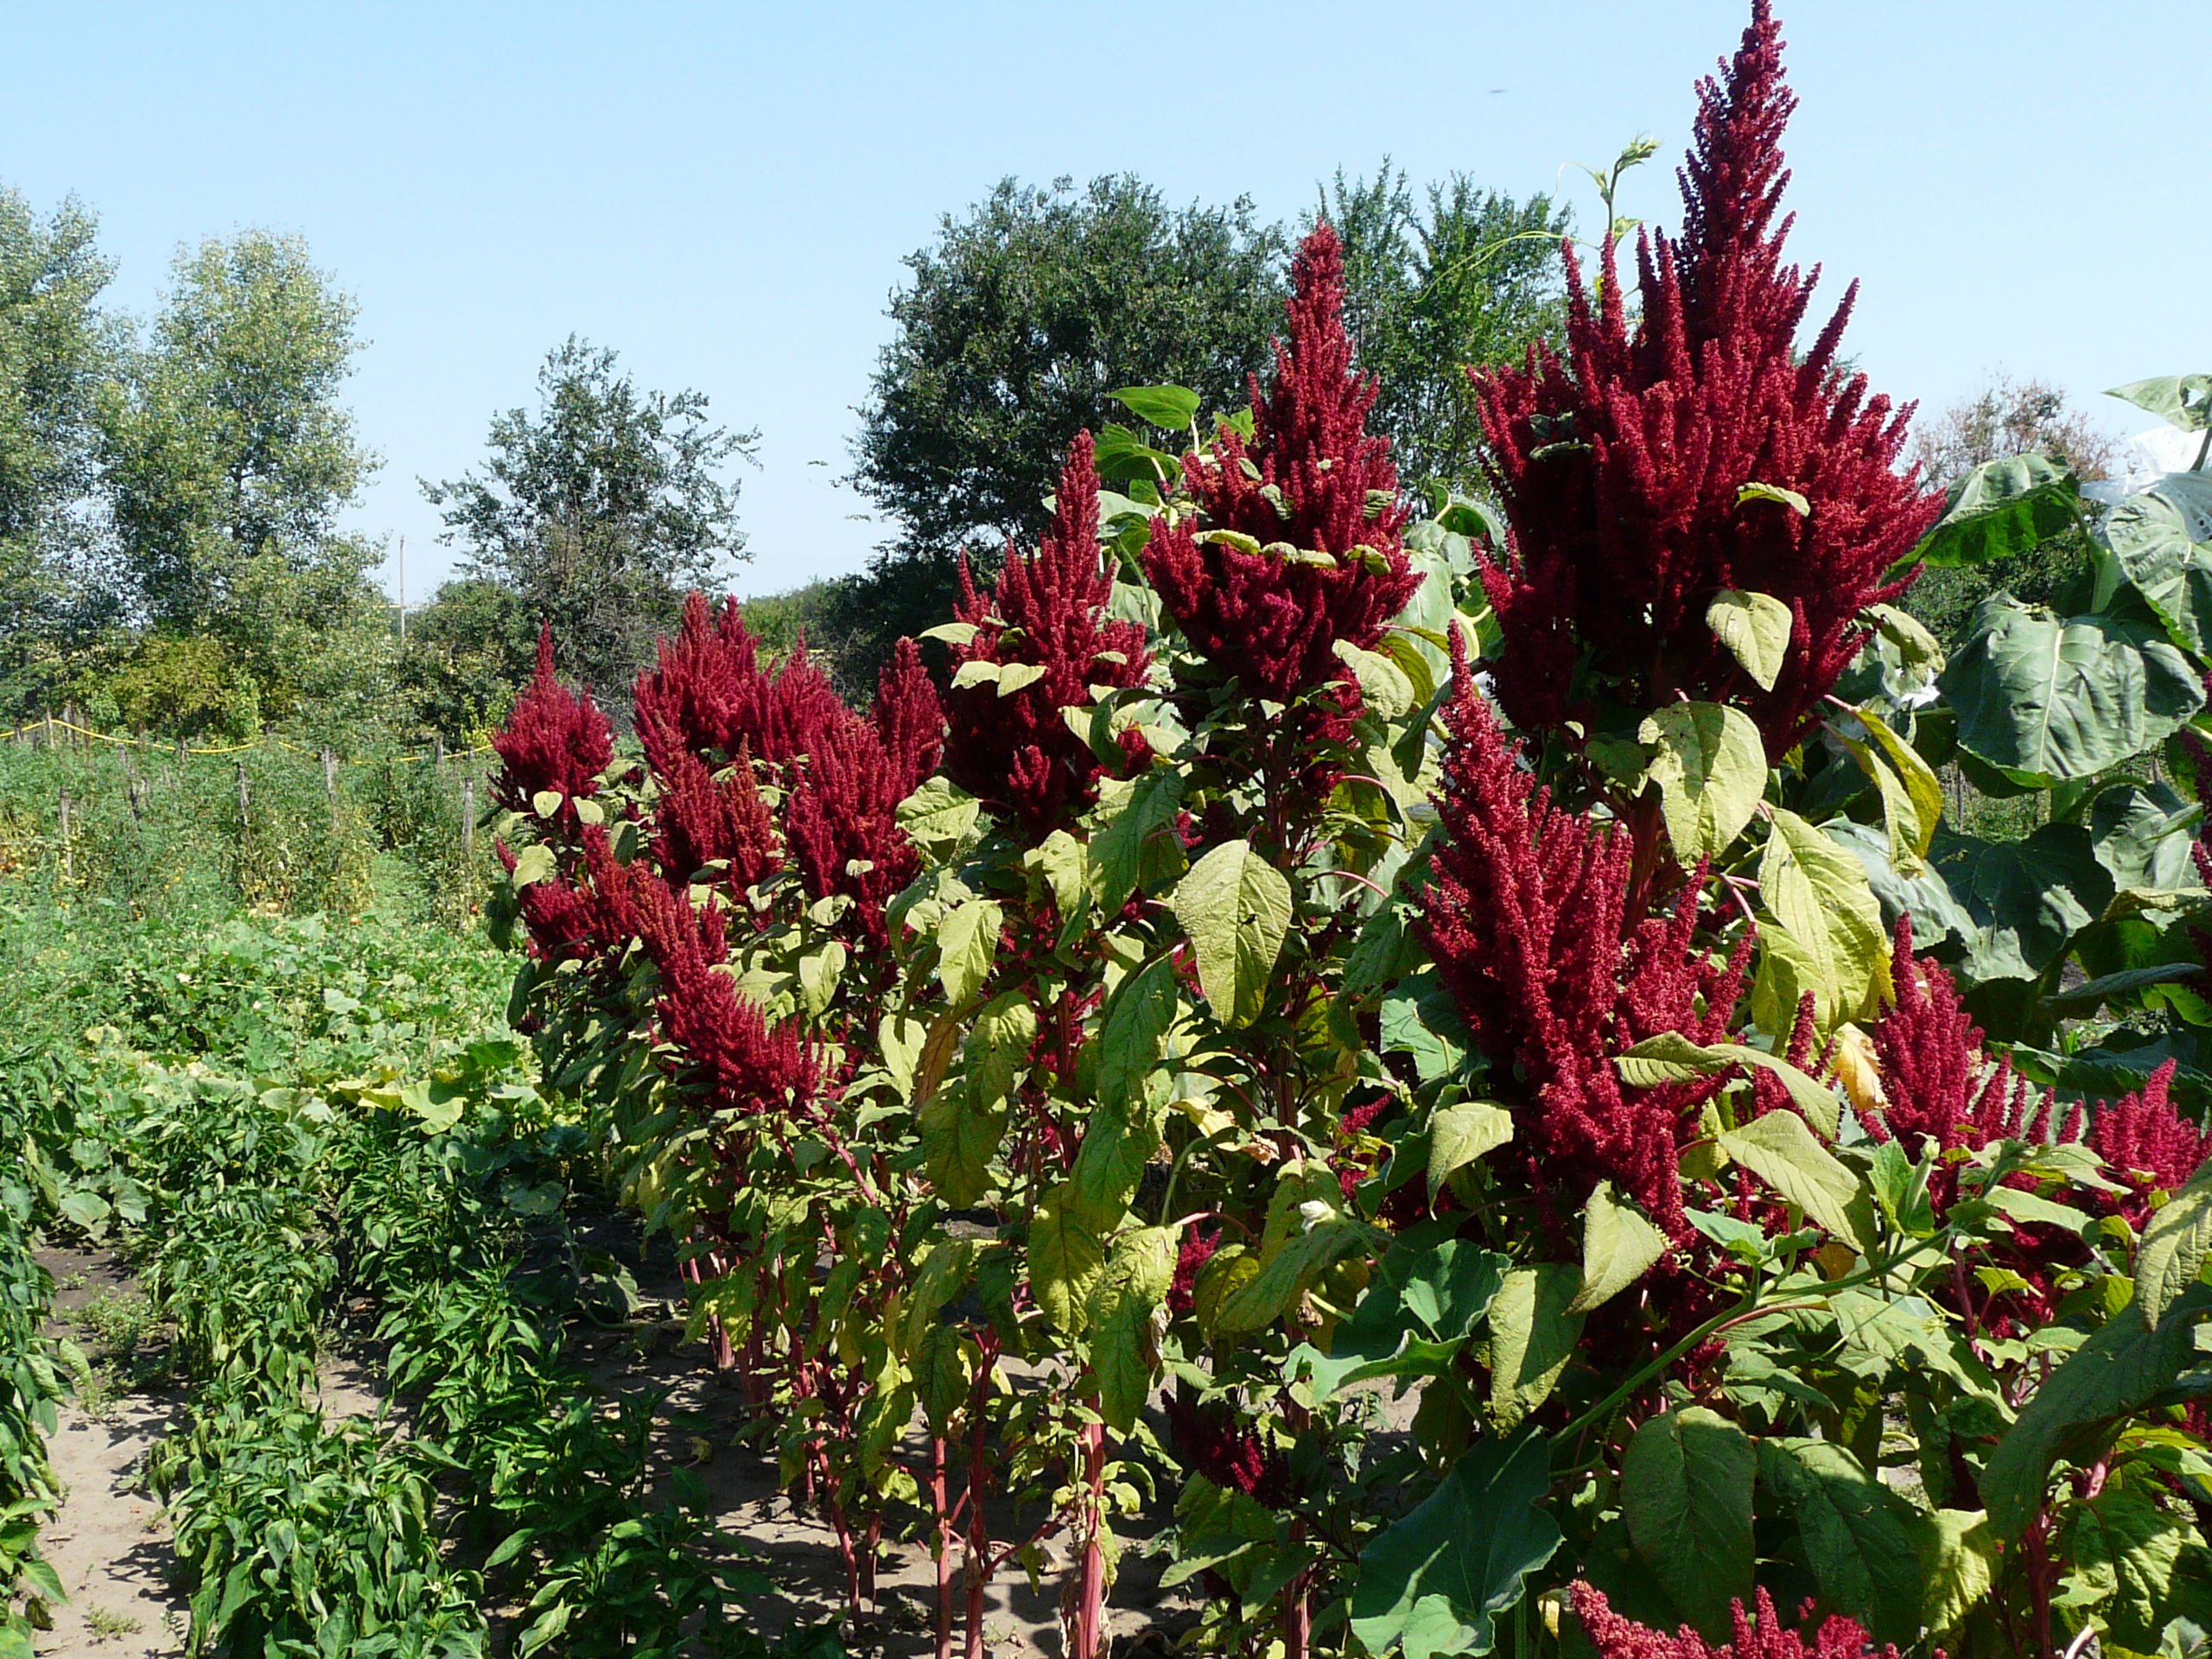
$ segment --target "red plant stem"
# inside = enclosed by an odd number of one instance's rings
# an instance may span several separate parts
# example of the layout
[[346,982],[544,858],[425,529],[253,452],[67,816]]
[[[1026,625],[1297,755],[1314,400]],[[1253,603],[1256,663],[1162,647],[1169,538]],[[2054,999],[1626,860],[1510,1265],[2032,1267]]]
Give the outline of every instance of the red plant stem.
[[1096,1659],[1103,1648],[1104,1554],[1100,1535],[1103,1527],[1103,1494],[1106,1459],[1103,1424],[1093,1421],[1082,1429],[1079,1438],[1088,1496],[1084,1523],[1084,1535],[1071,1659]]
[[[1287,1659],[1309,1659],[1312,1642],[1312,1617],[1309,1596],[1311,1570],[1300,1572],[1286,1588],[1282,1630]],[[1303,1431],[1310,1422],[1309,1414],[1295,1402],[1286,1399],[1283,1404],[1285,1425],[1294,1435]],[[1308,1529],[1304,1516],[1293,1519],[1289,1535],[1294,1548],[1306,1541]]]
[[2048,1548],[2051,1518],[2047,1502],[2028,1528],[2022,1541],[2032,1605],[2032,1632],[2038,1659],[2057,1659],[2051,1630],[2051,1589],[2054,1570]]
[[936,1659],[950,1659],[953,1620],[952,1564],[956,1538],[946,1497],[947,1445],[941,1436],[932,1437],[930,1492],[936,1526],[936,1592],[935,1612]]
[[972,1389],[969,1405],[970,1455],[967,1496],[969,1528],[964,1569],[967,1608],[965,1659],[986,1659],[983,1627],[985,1592],[991,1574],[990,1546],[983,1497],[991,1476],[986,1440],[988,1382],[995,1362],[995,1343],[987,1346]]

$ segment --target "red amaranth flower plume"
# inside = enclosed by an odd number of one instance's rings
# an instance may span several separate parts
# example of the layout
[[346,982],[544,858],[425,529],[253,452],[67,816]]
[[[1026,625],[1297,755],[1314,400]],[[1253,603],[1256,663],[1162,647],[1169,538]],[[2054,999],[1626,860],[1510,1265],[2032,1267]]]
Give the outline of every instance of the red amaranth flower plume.
[[1170,1393],[1162,1401],[1174,1449],[1186,1466],[1218,1486],[1236,1491],[1270,1506],[1281,1505],[1289,1497],[1290,1472],[1286,1459],[1266,1446],[1256,1431],[1238,1427],[1234,1411],[1225,1402],[1187,1402],[1179,1393]]
[[656,669],[639,677],[633,691],[636,730],[656,771],[668,771],[671,743],[705,759],[709,752],[727,760],[744,744],[756,760],[779,767],[812,751],[823,730],[852,717],[827,677],[808,657],[803,640],[771,673],[759,661],[759,643],[746,625],[737,600],[726,599],[718,617],[702,594],[689,596],[677,637],[660,643]]
[[494,798],[505,810],[532,813],[534,796],[545,791],[557,791],[563,798],[563,817],[573,819],[573,808],[565,804],[576,796],[588,796],[612,759],[611,731],[587,691],[573,695],[561,683],[555,671],[553,640],[550,623],[542,626],[534,678],[518,697],[505,725],[491,741],[504,764],[491,785]]
[[2212,1136],[2182,1118],[2167,1096],[2177,1064],[2169,1058],[2154,1071],[2141,1092],[2096,1108],[2091,1118],[2088,1141],[2105,1161],[2108,1177],[2129,1188],[2127,1194],[2101,1194],[2109,1212],[2124,1216],[2139,1234],[2151,1217],[2154,1193],[2171,1193],[2184,1185],[2212,1149]]
[[1093,437],[1087,430],[1074,439],[1058,482],[1054,527],[1033,556],[1023,556],[1009,547],[1002,574],[988,601],[977,594],[963,556],[957,618],[976,628],[972,639],[951,652],[956,669],[976,662],[1042,669],[1042,676],[1005,695],[996,680],[957,688],[947,698],[946,772],[954,783],[985,801],[1009,810],[1032,837],[1040,837],[1092,803],[1100,766],[1088,744],[1068,726],[1061,709],[1090,704],[1091,685],[1125,688],[1143,684],[1150,660],[1141,625],[1105,618],[1113,583],[1100,556]]
[[895,809],[913,787],[906,766],[888,753],[867,722],[849,715],[845,723],[823,733],[788,798],[785,816],[785,842],[809,893],[818,899],[842,893],[853,899],[862,930],[872,944],[884,944],[883,905],[918,874],[918,854],[895,817]]
[[[1717,1648],[1708,1644],[1687,1624],[1673,1637],[1613,1612],[1605,1595],[1586,1582],[1578,1581],[1573,1587],[1573,1611],[1600,1659],[1900,1659],[1894,1644],[1876,1648],[1869,1632],[1854,1620],[1839,1615],[1827,1618],[1810,1639],[1782,1623],[1768,1591],[1757,1589],[1753,1611],[1748,1616],[1739,1600],[1733,1605],[1732,1640]],[[1810,1616],[1809,1602],[1800,1620]]]
[[632,877],[641,938],[663,981],[656,1012],[664,1034],[683,1058],[683,1065],[708,1095],[712,1109],[750,1114],[786,1111],[810,1103],[820,1080],[815,1057],[804,1041],[795,1020],[770,1028],[758,1004],[739,991],[730,974],[715,971],[728,957],[722,910],[712,900],[696,909],[683,894],[647,874]]
[[[1941,507],[1912,474],[1895,471],[1910,415],[1840,369],[1836,346],[1856,297],[1855,283],[1808,353],[1798,354],[1796,335],[1817,278],[1780,263],[1789,220],[1774,221],[1787,177],[1778,142],[1796,98],[1783,84],[1780,35],[1765,0],[1754,0],[1752,22],[1722,84],[1703,80],[1691,158],[1681,178],[1686,222],[1679,241],[1661,233],[1638,240],[1641,308],[1632,335],[1609,237],[1595,311],[1570,246],[1565,251],[1571,311],[1566,355],[1532,346],[1525,366],[1474,372],[1497,487],[1511,533],[1510,553],[1487,559],[1482,575],[1506,644],[1494,671],[1502,704],[1523,730],[1589,718],[1595,699],[1571,690],[1586,657],[1620,702],[1650,709],[1681,696],[1739,702],[1756,719],[1770,753],[1783,753],[1866,638],[1859,613],[1908,585],[1883,577],[1916,543]],[[1793,626],[1786,659],[1770,690],[1761,689],[1706,625],[1707,607],[1724,588],[1765,594],[1789,607]],[[1770,495],[1743,496],[1752,483],[1797,493],[1808,512]]]
[[1446,835],[1433,863],[1421,929],[1479,1049],[1502,1077],[1518,1068],[1531,1097],[1514,1103],[1518,1142],[1542,1197],[1565,1209],[1580,1204],[1600,1179],[1610,1178],[1676,1240],[1693,1237],[1680,1197],[1679,1146],[1695,1135],[1698,1110],[1722,1079],[1631,1089],[1622,1082],[1610,1057],[1649,1036],[1676,1030],[1701,1043],[1721,1039],[1740,991],[1748,938],[1723,969],[1694,943],[1697,882],[1685,886],[1674,909],[1630,925],[1626,914],[1630,842],[1553,804],[1498,730],[1460,649],[1455,650],[1454,690],[1446,713],[1452,733],[1439,804]]
[[1224,423],[1211,457],[1185,456],[1184,474],[1210,530],[1250,538],[1259,551],[1198,538],[1193,524],[1156,519],[1141,563],[1166,608],[1195,647],[1256,694],[1279,702],[1344,675],[1332,647],[1339,639],[1367,649],[1420,584],[1402,547],[1408,511],[1397,499],[1398,480],[1386,437],[1368,435],[1364,423],[1379,387],[1355,374],[1343,318],[1343,251],[1335,231],[1324,221],[1302,243],[1294,259],[1287,346],[1279,340],[1273,394],[1263,400],[1256,376],[1250,389],[1255,434],[1249,447]]
[[946,743],[944,711],[914,640],[902,637],[880,677],[877,696],[870,715],[878,740],[905,785],[904,793],[910,793],[938,767]]
[[654,856],[664,874],[674,882],[688,881],[711,863],[726,861],[728,884],[740,895],[779,866],[779,849],[772,817],[756,785],[750,754],[741,739],[726,775],[720,779],[696,754],[672,742],[665,745],[665,767],[656,766],[661,792],[654,809]]
[[[1891,969],[1892,1005],[1870,1029],[1885,1103],[1866,1115],[1866,1127],[1877,1140],[1896,1139],[1915,1157],[1929,1138],[1942,1151],[1974,1150],[1998,1139],[2043,1140],[2050,1135],[2050,1100],[2012,1072],[2009,1058],[1993,1063],[1983,1048],[1983,1033],[1967,1012],[1949,974],[1934,958],[1913,959],[1911,916],[1901,915],[1895,931]],[[1931,1176],[1931,1197],[1940,1215],[1957,1190],[1958,1165],[1948,1161]]]

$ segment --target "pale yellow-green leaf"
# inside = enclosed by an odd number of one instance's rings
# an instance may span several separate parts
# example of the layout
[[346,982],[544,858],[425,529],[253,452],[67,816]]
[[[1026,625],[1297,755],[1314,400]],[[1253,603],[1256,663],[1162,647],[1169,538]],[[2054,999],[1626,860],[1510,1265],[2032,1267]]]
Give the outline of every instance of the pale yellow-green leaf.
[[966,1002],[987,982],[998,950],[1004,918],[1002,907],[996,900],[972,898],[949,911],[937,929],[940,952],[939,977],[948,999],[956,1005]]
[[1809,516],[1811,509],[1808,499],[1801,493],[1783,487],[1754,480],[1739,486],[1738,505],[1754,500],[1770,501],[1787,506],[1801,517]]
[[1763,690],[1771,690],[1786,658],[1794,625],[1793,613],[1785,602],[1765,594],[1723,589],[1709,605],[1706,619],[1713,632]]
[[1241,839],[1214,848],[1185,874],[1173,893],[1172,908],[1192,944],[1201,987],[1217,1019],[1230,1027],[1249,1024],[1263,1009],[1270,977],[1292,917],[1292,894],[1287,878]]
[[1648,775],[1660,791],[1662,811],[1676,858],[1687,866],[1723,853],[1753,817],[1768,779],[1767,759],[1756,725],[1738,709],[1694,701],[1667,705],[1647,718],[1638,734],[1639,741],[1652,750]]
[[557,814],[567,798],[563,791],[554,789],[537,791],[531,798],[532,808],[538,817],[550,819]]
[[1078,924],[1089,912],[1089,893],[1086,882],[1086,852],[1084,847],[1065,830],[1055,830],[1039,845],[1024,855],[1024,866],[1040,874],[1065,927],[1072,923]]
[[1086,1326],[1089,1300],[1105,1268],[1106,1256],[1103,1241],[1071,1200],[1066,1185],[1055,1186],[1038,1205],[1029,1234],[1028,1262],[1031,1288],[1039,1304],[1056,1327],[1068,1334],[1079,1334]]
[[1888,969],[1889,940],[1878,901],[1860,861],[1793,811],[1777,808],[1760,865],[1761,900],[1768,913],[1802,951],[1811,983],[1801,982],[1800,989],[1813,989],[1822,1026],[1859,1016],[1876,1003]]
[[1584,1211],[1584,1247],[1581,1284],[1567,1312],[1580,1314],[1594,1309],[1641,1279],[1669,1249],[1669,1237],[1637,1209],[1615,1195],[1610,1180],[1599,1183]]
[[553,849],[542,843],[534,843],[524,847],[517,854],[515,866],[510,876],[511,886],[517,892],[531,884],[553,878],[557,871],[557,862]]
[[977,800],[939,774],[925,781],[896,809],[897,823],[925,852],[939,853],[958,845],[976,828],[981,810]]
[[1509,1432],[1543,1403],[1563,1375],[1581,1332],[1585,1316],[1567,1311],[1581,1286],[1580,1270],[1562,1263],[1543,1263],[1510,1271],[1490,1309],[1491,1416],[1500,1432]]
[[1358,647],[1341,639],[1334,643],[1334,654],[1350,668],[1359,686],[1363,701],[1385,720],[1402,718],[1416,705],[1414,684],[1402,668],[1385,655]]
[[1996,1548],[1984,1511],[1938,1509],[1918,1516],[1912,1529],[1923,1587],[1922,1619],[1931,1635],[1940,1636],[1955,1627],[1967,1612],[1988,1593],[1994,1579]]
[[1514,1125],[1510,1113],[1503,1107],[1486,1102],[1464,1102],[1438,1110],[1430,1121],[1431,1146],[1427,1166],[1428,1186],[1432,1200],[1452,1173],[1511,1140]]
[[1027,686],[1042,680],[1047,671],[1043,665],[1015,663],[1002,665],[997,681],[997,696],[1002,698],[1014,694]]
[[963,664],[956,671],[951,683],[951,690],[961,690],[982,683],[995,683],[1000,678],[1002,666],[996,662],[979,658]]
[[1863,1251],[1866,1246],[1860,1214],[1863,1190],[1858,1178],[1818,1141],[1802,1117],[1792,1112],[1773,1111],[1719,1135],[1719,1146],[1732,1159],[1834,1236]]

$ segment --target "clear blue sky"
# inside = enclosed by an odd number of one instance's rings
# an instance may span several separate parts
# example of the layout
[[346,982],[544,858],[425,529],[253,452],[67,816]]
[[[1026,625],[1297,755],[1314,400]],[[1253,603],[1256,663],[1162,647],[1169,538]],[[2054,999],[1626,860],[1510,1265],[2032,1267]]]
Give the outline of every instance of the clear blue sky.
[[[421,598],[449,562],[415,479],[454,475],[477,461],[492,411],[530,400],[536,365],[570,330],[618,350],[645,385],[705,391],[721,419],[762,429],[761,470],[744,473],[741,518],[757,557],[735,575],[740,592],[770,592],[857,567],[884,532],[839,477],[905,255],[998,180],[1135,170],[1178,201],[1250,194],[1265,217],[1298,214],[1335,168],[1370,171],[1387,151],[1417,181],[1458,169],[1519,194],[1564,184],[1593,223],[1588,185],[1562,164],[1603,162],[1640,130],[1664,146],[1628,190],[1623,210],[1670,223],[1694,79],[1733,45],[1747,10],[1734,0],[1370,5],[433,5],[11,3],[3,15],[9,90],[0,103],[0,174],[43,211],[73,189],[101,214],[124,307],[150,309],[180,244],[254,225],[299,232],[359,302],[365,348],[350,391],[364,436],[386,460],[355,522],[407,539],[410,598]],[[2202,208],[2202,110],[2212,22],[2205,0],[2085,4],[1801,0],[1781,6],[1801,107],[1789,142],[1796,255],[1865,286],[1847,346],[1883,389],[1935,408],[1974,391],[1993,369],[2056,381],[2125,432],[2147,423],[2094,392],[2140,376],[2212,368],[2212,216]]]

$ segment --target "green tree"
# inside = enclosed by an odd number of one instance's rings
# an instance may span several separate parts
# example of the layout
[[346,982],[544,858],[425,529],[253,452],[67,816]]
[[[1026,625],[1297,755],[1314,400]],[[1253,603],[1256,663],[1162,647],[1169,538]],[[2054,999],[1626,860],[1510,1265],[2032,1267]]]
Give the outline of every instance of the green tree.
[[672,630],[687,590],[714,586],[728,561],[747,557],[734,515],[738,485],[722,474],[732,457],[753,458],[757,431],[734,432],[709,423],[705,394],[639,391],[629,374],[617,372],[617,354],[573,337],[549,353],[538,373],[539,409],[515,409],[493,416],[484,468],[442,483],[422,482],[426,499],[443,510],[446,543],[463,549],[463,577],[492,584],[519,602],[509,607],[470,601],[451,619],[454,628],[505,627],[505,637],[455,636],[452,648],[481,658],[505,657],[512,685],[525,676],[538,623],[550,620],[561,640],[564,668],[616,696],[652,658],[655,638]]
[[850,638],[848,666],[864,680],[892,639],[949,615],[957,553],[964,545],[982,568],[995,568],[1007,537],[1032,537],[1050,520],[1046,507],[1068,441],[1078,429],[1130,417],[1107,394],[1122,385],[1172,383],[1195,388],[1211,410],[1240,406],[1249,375],[1268,365],[1269,337],[1281,327],[1284,239],[1279,228],[1256,224],[1249,201],[1173,209],[1154,188],[1125,175],[1099,178],[1080,192],[1065,178],[1042,190],[1007,179],[963,217],[944,216],[936,243],[906,257],[910,278],[888,307],[898,333],[880,357],[855,447],[855,483],[898,527],[867,574],[841,585],[829,625]]
[[112,589],[98,573],[98,410],[100,385],[111,371],[111,331],[97,303],[115,268],[96,248],[97,220],[74,197],[65,200],[42,225],[21,194],[0,186],[0,667],[18,704],[53,676],[56,654],[112,616]]
[[506,715],[517,688],[528,676],[531,664],[528,653],[536,626],[523,595],[500,583],[476,576],[442,583],[431,602],[411,615],[402,674],[410,701],[425,725],[453,740],[466,739],[492,728]]
[[282,715],[296,698],[335,630],[360,630],[376,613],[365,573],[380,555],[374,544],[337,531],[337,518],[378,462],[358,441],[353,416],[338,398],[357,350],[355,302],[314,265],[302,240],[251,230],[227,242],[213,238],[178,256],[172,289],[143,338],[131,340],[102,404],[103,460],[118,556],[137,616],[161,635],[207,634],[224,641],[232,672],[251,677],[261,713]]
[[1387,160],[1370,181],[1348,180],[1341,171],[1322,195],[1320,208],[1345,244],[1346,323],[1362,367],[1381,383],[1370,428],[1390,436],[1402,484],[1421,492],[1439,486],[1471,492],[1478,487],[1484,434],[1466,369],[1519,358],[1531,340],[1556,340],[1564,329],[1564,296],[1558,250],[1572,222],[1567,207],[1540,194],[1522,203],[1459,175],[1427,188],[1425,207]]

